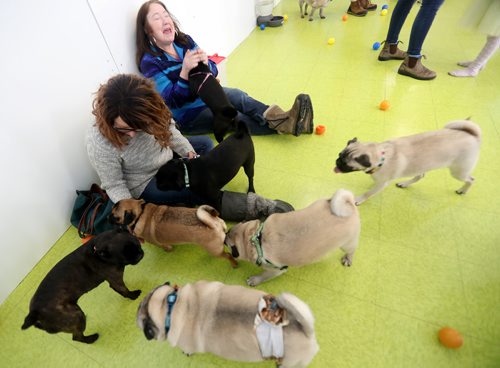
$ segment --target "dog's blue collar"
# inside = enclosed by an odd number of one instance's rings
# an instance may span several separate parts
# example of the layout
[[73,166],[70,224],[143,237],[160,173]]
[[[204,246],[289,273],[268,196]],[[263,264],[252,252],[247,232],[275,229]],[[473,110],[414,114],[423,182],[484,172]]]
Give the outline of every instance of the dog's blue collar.
[[184,175],[185,187],[188,188],[190,187],[189,175],[187,167],[183,159],[182,162],[184,169]]
[[166,300],[168,309],[165,321],[165,336],[167,336],[171,326],[171,316],[174,305],[177,299],[177,287],[175,287],[173,292],[167,295]]
[[264,222],[261,222],[258,227],[256,231],[253,235],[250,240],[253,245],[255,246],[257,253],[256,265],[260,266],[264,263],[268,264],[267,265],[277,269],[283,270],[289,268],[286,265],[281,267],[274,264],[270,261],[264,257],[263,250],[261,245],[261,241],[262,233],[264,225]]

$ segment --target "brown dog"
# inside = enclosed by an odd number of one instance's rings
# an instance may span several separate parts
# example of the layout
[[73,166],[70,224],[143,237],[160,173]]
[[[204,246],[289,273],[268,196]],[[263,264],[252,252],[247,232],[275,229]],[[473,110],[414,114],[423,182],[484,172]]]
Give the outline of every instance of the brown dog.
[[141,199],[124,199],[114,204],[110,218],[110,222],[128,226],[131,232],[136,236],[161,247],[168,251],[172,251],[172,244],[183,243],[194,243],[202,245],[211,255],[218,256],[228,259],[233,267],[237,267],[237,263],[231,255],[224,252],[224,241],[227,228],[225,223],[219,216],[218,212],[213,208],[207,205],[203,205],[197,208],[173,207],[148,203]]
[[30,303],[30,310],[21,329],[26,329],[33,325],[50,333],[67,332],[73,334],[73,340],[91,344],[98,339],[98,333],[84,336],[86,321],[85,314],[77,304],[78,300],[82,295],[95,288],[103,282],[108,281],[110,287],[121,295],[133,300],[140,296],[141,290],[129,291],[123,280],[124,269],[126,265],[135,265],[142,259],[144,254],[138,239],[125,230],[116,229],[107,231],[94,237],[83,246],[79,247],[56,264],[41,282]]

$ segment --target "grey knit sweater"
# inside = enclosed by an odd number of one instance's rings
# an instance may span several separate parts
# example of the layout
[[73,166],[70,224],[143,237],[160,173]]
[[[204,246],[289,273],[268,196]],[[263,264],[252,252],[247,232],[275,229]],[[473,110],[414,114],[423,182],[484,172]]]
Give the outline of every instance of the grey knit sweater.
[[95,125],[91,126],[87,133],[86,140],[86,146],[90,162],[95,169],[101,181],[101,186],[108,194],[111,200],[115,203],[122,199],[137,198],[141,195],[147,185],[157,172],[159,168],[173,157],[173,151],[183,157],[187,156],[187,152],[195,151],[189,142],[176,128],[172,120],[170,127],[172,134],[169,148],[162,148],[152,135],[142,132],[137,133],[124,148],[119,149],[114,146],[103,136]]

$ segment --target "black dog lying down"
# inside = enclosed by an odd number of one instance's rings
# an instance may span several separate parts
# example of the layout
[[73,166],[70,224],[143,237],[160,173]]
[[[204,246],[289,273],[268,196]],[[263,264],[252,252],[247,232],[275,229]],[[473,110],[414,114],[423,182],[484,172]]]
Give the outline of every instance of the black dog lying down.
[[189,73],[189,85],[191,93],[200,97],[203,102],[210,108],[214,117],[213,125],[214,129],[214,135],[218,143],[222,141],[228,131],[235,128],[235,122],[238,112],[229,101],[221,85],[212,74],[208,66],[200,61],[197,67],[192,69]]
[[98,339],[98,333],[87,336],[83,334],[86,327],[86,318],[84,313],[77,303],[79,298],[84,294],[100,285],[104,281],[108,281],[111,288],[123,296],[135,300],[140,294],[141,290],[129,291],[124,283],[123,276],[125,265],[136,265],[144,256],[139,240],[126,230],[116,229],[101,233],[69,254],[57,263],[42,281],[31,300],[29,313],[25,319],[22,329],[26,329],[33,325],[49,333],[66,332],[73,334],[73,340],[91,344]]
[[208,204],[220,211],[220,203],[219,198],[221,189],[234,178],[242,165],[248,178],[249,184],[248,192],[255,192],[253,181],[255,156],[253,143],[248,129],[244,122],[237,121],[237,131],[227,138],[206,154],[198,158],[190,160],[182,159],[174,159],[169,161],[159,169],[156,175],[158,189],[166,191],[171,190],[179,191],[189,186],[192,191],[207,200]]

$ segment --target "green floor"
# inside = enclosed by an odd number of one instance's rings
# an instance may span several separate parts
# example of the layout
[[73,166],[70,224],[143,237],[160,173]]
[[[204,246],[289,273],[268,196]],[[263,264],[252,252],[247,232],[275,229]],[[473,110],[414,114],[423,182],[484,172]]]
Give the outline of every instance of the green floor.
[[[332,172],[337,154],[351,137],[375,141],[442,127],[447,121],[471,116],[484,130],[481,157],[475,172],[476,181],[467,196],[457,196],[453,191],[461,186],[446,170],[433,171],[421,182],[406,190],[391,186],[361,206],[362,234],[352,268],[346,270],[340,263],[341,251],[335,252],[319,263],[291,270],[280,278],[264,284],[259,288],[272,293],[290,291],[308,303],[316,316],[316,332],[320,349],[311,367],[500,367],[500,197],[498,193],[500,178],[500,54],[495,56],[477,78],[459,79],[446,75],[456,61],[473,58],[483,44],[484,36],[460,28],[458,21],[469,2],[447,1],[440,11],[424,46],[425,64],[438,73],[438,78],[428,83],[397,75],[398,61],[377,62],[377,52],[370,49],[374,41],[383,41],[395,2],[391,0],[389,14],[384,17],[377,11],[364,18],[349,17],[347,22],[340,21],[349,2],[333,1],[325,11],[326,19],[300,20],[297,0],[283,0],[273,14],[288,14],[288,21],[280,28],[256,29],[230,56],[227,69],[229,83],[264,101],[288,107],[297,93],[310,93],[315,109],[315,123],[327,126],[325,135],[256,137],[256,190],[261,195],[288,200],[299,209],[317,199],[330,196],[338,188],[347,188],[359,194],[371,187],[371,178],[361,173],[339,175]],[[206,354],[187,357],[166,343],[148,342],[135,324],[135,314],[139,301],[124,299],[104,284],[80,299],[80,304],[88,318],[87,333],[100,332],[100,339],[92,345],[73,342],[68,334],[50,335],[34,328],[22,332],[20,328],[35,289],[48,270],[66,254],[79,246],[79,237],[70,228],[0,307],[0,367],[137,367],[272,367],[274,363],[240,364]],[[126,268],[126,284],[132,289],[142,288],[144,294],[166,280],[180,284],[205,279],[243,285],[246,277],[258,271],[255,266],[243,263],[234,271],[226,261],[212,258],[198,246],[179,246],[170,254],[148,244],[144,246],[146,255],[139,265]],[[450,326],[462,332],[465,344],[458,350],[449,350],[438,344],[437,331],[444,326]],[[241,173],[228,187],[239,192],[246,189],[246,177]],[[387,98],[393,106],[386,112],[378,110],[378,103]],[[409,29],[408,24],[400,36],[407,44]],[[332,36],[336,41],[333,46],[326,43]]]

